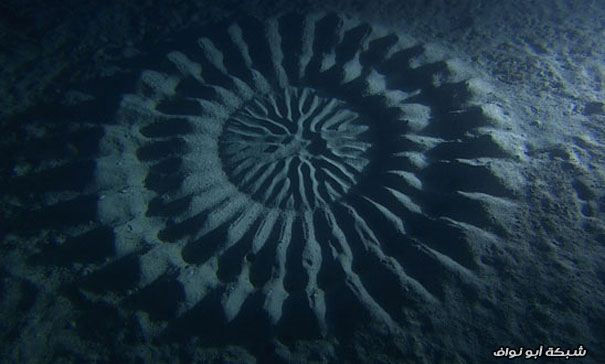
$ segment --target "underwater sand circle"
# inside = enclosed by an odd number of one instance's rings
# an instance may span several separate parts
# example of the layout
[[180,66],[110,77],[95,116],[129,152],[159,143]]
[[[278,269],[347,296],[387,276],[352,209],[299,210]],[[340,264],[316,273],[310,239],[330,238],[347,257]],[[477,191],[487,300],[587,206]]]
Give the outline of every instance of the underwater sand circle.
[[[251,17],[220,26],[183,49],[183,42],[152,70],[143,71],[137,93],[124,96],[115,124],[106,127],[96,171],[97,183],[104,194],[97,209],[101,220],[114,229],[116,258],[86,278],[85,290],[116,292],[162,331],[212,336],[219,330],[226,338],[315,337],[351,329],[351,317],[368,318],[395,332],[405,323],[405,312],[446,301],[453,288],[464,286],[464,293],[478,292],[481,255],[499,245],[490,208],[511,208],[512,188],[498,175],[498,166],[513,155],[499,141],[505,121],[495,107],[485,104],[487,98],[481,83],[467,77],[468,70],[454,60],[443,60],[431,47],[355,19],[335,14],[287,15],[263,21]],[[116,287],[97,284],[108,275],[121,277]]]

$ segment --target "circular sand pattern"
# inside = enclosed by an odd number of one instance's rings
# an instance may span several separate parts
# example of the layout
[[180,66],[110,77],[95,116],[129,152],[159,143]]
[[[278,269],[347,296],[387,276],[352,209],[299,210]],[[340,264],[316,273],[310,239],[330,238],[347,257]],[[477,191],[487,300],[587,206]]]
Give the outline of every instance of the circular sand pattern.
[[115,124],[106,127],[95,175],[102,194],[97,212],[102,222],[113,229],[115,258],[85,278],[84,289],[130,304],[143,321],[169,336],[180,333],[206,336],[212,341],[274,337],[300,338],[342,333],[367,319],[393,332],[407,325],[408,313],[455,299],[458,288],[467,299],[479,296],[484,255],[498,249],[500,228],[489,212],[492,208],[511,209],[513,190],[499,175],[516,151],[514,137],[500,129],[508,121],[498,108],[485,102],[490,96],[482,83],[470,78],[464,66],[455,60],[443,60],[436,50],[397,34],[336,14],[303,16],[290,14],[264,22],[248,17],[214,31],[167,54],[166,60],[158,60],[157,69],[144,71],[136,94],[124,96]]
[[324,206],[346,194],[356,182],[369,161],[366,157],[370,145],[367,141],[368,127],[359,114],[349,108],[346,103],[337,99],[320,96],[312,89],[287,87],[283,91],[283,95],[268,95],[261,98],[255,98],[233,114],[226,123],[219,145],[222,162],[231,182],[254,199],[268,206],[289,209],[309,209]]

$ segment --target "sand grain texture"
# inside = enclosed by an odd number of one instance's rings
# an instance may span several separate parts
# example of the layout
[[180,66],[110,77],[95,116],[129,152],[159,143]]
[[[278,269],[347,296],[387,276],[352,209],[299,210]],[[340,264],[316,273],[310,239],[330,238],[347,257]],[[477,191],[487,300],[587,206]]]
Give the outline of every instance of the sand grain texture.
[[[1,355],[19,362],[174,362],[349,362],[489,362],[499,346],[584,345],[590,354],[583,362],[599,362],[599,343],[603,342],[603,275],[603,175],[602,110],[597,91],[587,97],[583,93],[598,83],[590,56],[575,52],[563,61],[547,52],[558,50],[526,36],[497,38],[488,27],[507,23],[485,4],[463,7],[452,17],[435,5],[396,5],[386,1],[378,5],[338,3],[329,13],[314,5],[308,13],[283,11],[287,4],[261,7],[243,6],[234,15],[215,4],[202,11],[181,4],[171,9],[173,22],[144,40],[133,36],[122,53],[102,47],[108,58],[57,79],[75,88],[64,93],[61,106],[51,103],[17,114],[31,99],[24,100],[8,123],[0,148],[12,158],[2,160],[2,254],[0,312],[4,318]],[[503,42],[491,51],[475,50],[482,28],[491,45]],[[578,84],[566,83],[576,67],[587,67]],[[448,21],[429,27],[420,12]],[[100,10],[100,18],[110,19],[116,7]],[[562,109],[568,124],[553,116]],[[137,14],[143,20],[154,12]]]

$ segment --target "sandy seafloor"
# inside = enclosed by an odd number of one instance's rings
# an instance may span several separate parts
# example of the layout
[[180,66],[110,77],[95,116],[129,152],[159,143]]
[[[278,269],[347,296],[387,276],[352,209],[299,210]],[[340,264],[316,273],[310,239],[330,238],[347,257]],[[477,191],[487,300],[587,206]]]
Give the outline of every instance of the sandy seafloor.
[[[5,1],[0,3],[0,240],[0,363],[287,363],[463,363],[522,362],[528,359],[495,358],[492,354],[501,347],[532,348],[554,346],[572,350],[582,345],[588,354],[568,362],[605,363],[605,2],[596,0],[558,1],[238,1]],[[389,255],[357,270],[371,296],[384,308],[396,329],[385,328],[378,309],[368,316],[347,307],[362,299],[331,298],[342,306],[328,306],[327,330],[307,329],[307,316],[297,317],[297,308],[265,331],[246,320],[227,322],[216,315],[233,316],[239,306],[218,293],[206,300],[209,304],[193,310],[172,278],[204,260],[192,252],[172,268],[173,256],[156,258],[137,250],[123,252],[122,240],[135,236],[153,246],[158,222],[169,225],[180,219],[166,207],[159,218],[141,221],[119,201],[146,198],[147,190],[132,192],[115,181],[146,175],[136,167],[115,169],[117,177],[104,177],[103,155],[119,159],[108,151],[106,137],[118,122],[123,97],[135,91],[142,70],[160,68],[160,59],[181,36],[200,37],[246,14],[264,19],[293,11],[303,15],[315,12],[339,13],[440,48],[448,58],[456,59],[491,89],[488,101],[502,111],[500,148],[511,151],[510,162],[497,170],[498,180],[512,192],[504,197],[480,197],[481,210],[456,200],[439,211],[480,226],[465,238],[470,250],[466,269],[454,259],[436,258],[414,263],[415,256],[400,257],[402,267],[417,275],[429,300],[418,298],[412,286],[382,285],[376,265],[387,264]],[[307,230],[298,241],[305,257],[302,281],[314,275],[314,264],[326,266],[326,254],[319,264],[311,248],[326,252],[322,240],[309,249]],[[462,173],[452,167],[458,184],[482,191],[482,174]],[[439,186],[450,172],[423,175],[423,183]],[[131,282],[130,274],[151,276],[149,285]],[[567,359],[542,357],[537,362],[563,362]],[[456,247],[449,246],[444,253],[457,258]],[[123,223],[129,213],[135,227]],[[364,258],[353,251],[353,263]],[[288,277],[296,287],[297,272]]]

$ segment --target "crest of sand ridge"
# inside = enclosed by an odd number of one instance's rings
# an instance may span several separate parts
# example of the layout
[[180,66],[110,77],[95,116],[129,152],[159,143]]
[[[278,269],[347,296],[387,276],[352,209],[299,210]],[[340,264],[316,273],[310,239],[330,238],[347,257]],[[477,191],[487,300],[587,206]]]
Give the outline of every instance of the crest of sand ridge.
[[[510,160],[516,151],[501,142],[501,112],[484,102],[483,87],[459,61],[442,59],[438,51],[401,35],[338,14],[286,15],[266,21],[248,17],[202,37],[185,49],[175,49],[159,60],[157,69],[143,71],[137,92],[124,97],[116,124],[107,127],[101,147],[105,155],[97,163],[96,179],[105,196],[97,207],[103,222],[114,226],[116,258],[102,270],[112,270],[121,260],[130,262],[132,274],[123,277],[122,286],[129,288],[122,295],[134,297],[152,292],[166,301],[161,315],[145,305],[137,307],[167,321],[184,322],[197,310],[216,309],[224,322],[231,323],[248,316],[264,322],[271,332],[299,319],[308,329],[299,335],[321,335],[341,327],[343,307],[367,315],[392,330],[400,330],[401,307],[438,303],[445,299],[444,282],[453,280],[474,288],[481,284],[476,275],[482,253],[499,244],[488,207],[509,208],[514,189],[497,173],[498,160]],[[129,194],[119,193],[127,185]]]

